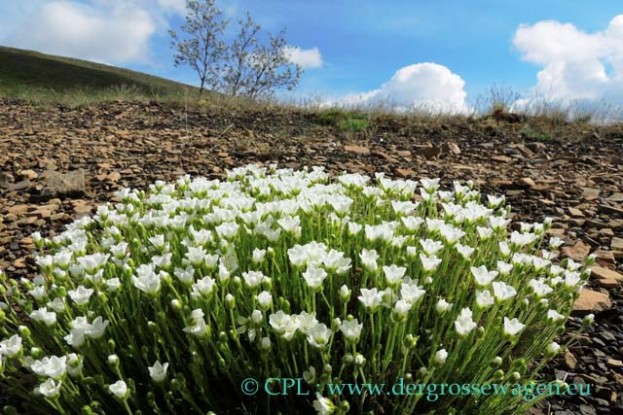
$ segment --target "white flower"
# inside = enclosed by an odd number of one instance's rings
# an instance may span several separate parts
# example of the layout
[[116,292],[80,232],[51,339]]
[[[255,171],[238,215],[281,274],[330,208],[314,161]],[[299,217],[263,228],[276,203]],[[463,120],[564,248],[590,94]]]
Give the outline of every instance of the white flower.
[[262,250],[257,248],[255,248],[252,254],[252,261],[257,264],[262,263],[264,260],[266,254],[266,250]]
[[400,282],[404,277],[406,271],[406,267],[399,267],[393,263],[391,266],[383,266],[383,270],[387,280],[390,285],[394,285]]
[[371,250],[363,249],[360,255],[361,261],[363,266],[370,271],[376,271],[378,268],[377,261],[379,256],[376,250]]
[[307,333],[307,339],[310,345],[316,348],[321,348],[325,347],[328,343],[332,332],[324,323],[320,323],[311,328]]
[[45,286],[37,286],[27,292],[34,298],[39,301],[43,299],[47,294],[47,290]]
[[472,316],[472,311],[468,308],[463,308],[460,313],[459,317],[455,321],[455,328],[457,332],[461,337],[466,335],[477,327],[477,324],[473,321]]
[[188,252],[184,255],[192,265],[197,266],[201,266],[208,252],[201,246],[197,247],[189,247]]
[[292,332],[292,336],[297,329],[298,329],[299,323],[296,317],[291,316],[285,313],[282,310],[278,310],[277,312],[269,316],[269,323],[274,330],[279,334],[285,335],[284,334]]
[[559,353],[561,347],[557,342],[553,342],[549,344],[546,349],[547,354],[553,356]]
[[324,269],[311,266],[302,274],[306,282],[307,286],[313,289],[317,289],[321,287],[328,274]]
[[439,186],[440,179],[438,178],[432,179],[424,178],[420,180],[420,182],[422,186],[427,193],[431,194],[438,190]]
[[515,296],[517,292],[516,292],[515,288],[503,282],[496,282],[498,281],[492,283],[493,290],[495,298],[502,301],[509,299]]
[[433,359],[435,363],[442,364],[444,364],[446,361],[448,356],[448,352],[444,349],[442,348],[436,352]]
[[497,269],[501,275],[507,275],[511,272],[513,268],[513,264],[510,264],[503,261],[497,261]]
[[67,358],[66,356],[60,357],[54,356],[49,357],[45,357],[41,360],[37,360],[30,364],[30,369],[35,373],[40,376],[46,376],[58,380],[62,378],[66,371],[66,362]]
[[205,313],[200,309],[196,309],[191,312],[191,319],[193,324],[184,328],[183,331],[194,335],[200,337],[204,335],[207,331],[207,327],[204,319]]
[[476,302],[479,307],[484,309],[485,308],[489,307],[494,304],[494,298],[491,294],[489,290],[481,290],[483,291],[478,290],[477,292],[476,290]]
[[48,311],[46,307],[44,307],[30,313],[30,318],[36,321],[42,322],[49,327],[55,324],[57,320],[57,316],[55,312],[51,311]]
[[104,333],[105,330],[109,323],[109,320],[103,320],[102,317],[96,317],[93,321],[84,332],[87,336],[96,339],[100,338]]
[[202,296],[206,297],[210,295],[214,291],[215,285],[215,280],[210,277],[204,277],[196,282],[192,287],[192,291],[191,296],[196,297]]
[[352,342],[356,342],[359,340],[363,326],[363,324],[360,324],[357,319],[354,319],[349,321],[343,321],[340,327],[340,331],[341,331],[346,339]]
[[188,265],[185,269],[177,268],[176,267],[173,273],[183,284],[189,285],[193,283],[195,270],[191,265]]
[[547,313],[547,318],[552,321],[555,322],[562,320],[565,318],[564,315],[561,314],[556,311],[557,310],[550,309]]
[[485,240],[490,238],[491,237],[493,233],[493,229],[488,227],[477,227],[477,231],[481,240]]
[[100,253],[96,253],[94,254],[76,258],[78,262],[88,274],[93,274],[100,268],[104,266],[110,256],[111,255]]
[[448,311],[452,308],[453,304],[447,302],[445,299],[441,298],[442,299],[439,299],[436,305],[436,311],[441,314],[442,314]]
[[503,242],[499,242],[499,245],[500,251],[503,256],[507,256],[510,255],[511,251],[511,250],[507,242],[501,241]]
[[394,312],[399,318],[403,318],[407,316],[413,305],[413,303],[411,302],[406,301],[403,299],[399,299],[394,305]]
[[272,295],[267,291],[263,291],[258,294],[258,303],[262,309],[268,309],[272,304]]
[[251,288],[255,288],[259,286],[266,277],[265,276],[261,271],[250,271],[242,273],[242,276],[246,284]]
[[316,313],[307,313],[306,311],[302,311],[300,314],[295,316],[297,323],[298,328],[302,333],[307,334],[310,329],[314,327],[318,324],[318,320],[316,318]]
[[572,271],[565,271],[564,276],[564,283],[567,287],[571,287],[572,288],[576,286],[581,282],[580,273]]
[[510,222],[507,218],[506,220],[503,216],[490,216],[489,219],[489,225],[492,229],[497,230],[505,229]]
[[493,195],[487,195],[488,203],[490,208],[496,208],[502,204],[505,200],[505,196],[503,195],[498,197]]
[[313,401],[313,407],[318,415],[330,415],[334,413],[336,407],[330,399],[323,397],[318,393],[316,395],[316,400]]
[[261,342],[261,347],[263,350],[267,350],[270,349],[271,345],[271,341],[269,337],[262,337]]
[[425,254],[420,253],[419,255],[420,261],[421,259],[423,269],[428,272],[436,270],[442,260],[436,256],[435,255],[429,256],[423,255]]
[[402,299],[411,304],[415,303],[424,295],[426,291],[422,287],[418,285],[416,281],[408,282],[404,281],[401,286],[400,292]]
[[549,241],[549,247],[553,249],[556,249],[560,247],[564,242],[563,240],[557,237],[551,237]]
[[238,223],[232,222],[225,222],[215,228],[216,231],[220,238],[225,239],[231,239],[237,234],[239,227]]
[[51,399],[57,398],[60,394],[60,390],[62,385],[62,381],[56,382],[53,378],[49,378],[36,389],[36,391],[45,397]]
[[94,289],[88,289],[83,286],[78,286],[77,290],[68,290],[68,294],[73,301],[78,305],[83,305],[88,303],[90,296],[94,293]]
[[105,283],[107,287],[108,291],[115,291],[121,287],[121,283],[120,279],[115,277],[116,278],[112,278],[105,280]]
[[127,398],[129,394],[129,391],[126,384],[123,380],[119,380],[113,384],[109,385],[109,391],[118,398],[123,400]]
[[300,234],[301,230],[300,223],[300,218],[297,216],[291,217],[293,216],[286,216],[276,221],[282,228],[285,232],[290,233],[296,235]]
[[460,255],[466,260],[470,258],[473,253],[474,253],[475,249],[469,246],[460,244],[456,244],[455,246]]
[[414,216],[409,216],[407,217],[402,217],[401,220],[406,228],[408,230],[412,232],[416,231],[421,227],[425,220],[420,217]]
[[141,276],[138,277],[134,276],[132,278],[133,285],[140,290],[148,294],[157,294],[161,287],[161,280],[158,274],[154,273],[152,268],[151,272],[140,273]]
[[504,334],[508,335],[509,336],[514,336],[524,329],[525,325],[520,322],[516,317],[511,320],[506,317],[504,317],[504,324],[503,322],[504,328]]
[[350,236],[354,236],[360,233],[363,228],[364,227],[360,224],[353,222],[349,222],[348,227],[348,232]]
[[528,245],[535,241],[538,237],[538,235],[531,233],[521,233],[514,230],[511,234],[510,241],[512,245],[517,246],[523,246]]
[[152,380],[158,383],[163,381],[166,377],[167,372],[169,365],[169,363],[162,364],[158,361],[156,361],[153,366],[149,367],[148,368],[149,373]]
[[373,288],[371,289],[361,289],[361,294],[358,298],[365,307],[370,309],[371,311],[375,311],[382,302],[383,300],[383,292],[379,292],[377,288]]
[[345,257],[343,253],[335,250],[331,249],[326,255],[322,261],[326,268],[334,271],[339,274],[343,274],[349,271],[351,267],[351,259]]
[[71,377],[79,376],[82,372],[83,364],[83,357],[79,356],[74,353],[70,353],[72,354],[67,355],[67,371]]
[[452,245],[458,241],[464,236],[465,236],[465,232],[460,229],[449,225],[445,224],[440,227],[439,230],[443,239],[449,244]]
[[543,297],[553,292],[553,288],[548,285],[543,278],[537,279],[531,279],[528,283],[529,286],[533,291],[536,295],[537,299]]
[[422,248],[427,255],[434,255],[443,248],[443,244],[442,242],[429,239],[423,239],[425,240],[420,240],[420,244]]
[[475,279],[477,285],[481,287],[487,286],[497,277],[498,273],[497,271],[488,271],[485,265],[477,267],[470,267],[471,272]]

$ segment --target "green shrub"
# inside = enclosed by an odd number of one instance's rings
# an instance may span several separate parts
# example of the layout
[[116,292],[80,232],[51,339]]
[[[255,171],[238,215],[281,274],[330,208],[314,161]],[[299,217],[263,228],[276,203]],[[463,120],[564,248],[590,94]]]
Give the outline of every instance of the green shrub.
[[318,117],[318,122],[322,125],[332,126],[336,127],[341,131],[355,132],[367,129],[369,125],[368,116],[362,113],[356,113],[345,111],[341,109],[331,109],[321,113]]
[[[374,186],[366,176],[344,174],[333,181],[320,167],[302,172],[250,166],[229,171],[227,182],[185,177],[172,184],[158,182],[145,191],[125,189],[118,194],[121,203],[100,207],[96,215],[75,221],[64,233],[47,240],[34,233],[41,275],[20,282],[2,277],[2,387],[14,398],[20,398],[26,413],[100,414],[197,413],[357,413],[384,409],[385,413],[513,413],[534,403],[519,396],[438,396],[437,401],[417,393],[403,396],[336,394],[335,385],[348,383],[403,384],[512,382],[530,386],[544,363],[562,349],[553,341],[563,330],[587,271],[572,261],[552,264],[553,251],[545,250],[534,256],[545,237],[546,224],[521,224],[521,231],[509,232],[504,197],[489,197],[485,206],[472,186],[455,183],[452,191],[439,190],[438,180],[421,180],[419,202],[411,201],[417,182],[388,179],[379,174]],[[267,378],[304,378],[302,394],[269,395],[264,387]],[[250,397],[244,383],[248,377],[259,380],[259,393]],[[555,251],[561,242],[553,237],[548,244]]]

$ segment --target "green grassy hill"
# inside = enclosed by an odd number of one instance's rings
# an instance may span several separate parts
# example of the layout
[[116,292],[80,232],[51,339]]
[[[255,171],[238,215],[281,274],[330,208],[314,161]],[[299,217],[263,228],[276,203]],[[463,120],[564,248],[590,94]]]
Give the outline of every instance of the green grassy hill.
[[84,101],[98,101],[104,99],[157,99],[178,98],[187,94],[196,94],[198,89],[190,86],[153,76],[121,68],[81,60],[50,55],[36,52],[4,47],[0,47],[0,97],[21,98],[40,101],[63,101],[71,103],[80,103]]

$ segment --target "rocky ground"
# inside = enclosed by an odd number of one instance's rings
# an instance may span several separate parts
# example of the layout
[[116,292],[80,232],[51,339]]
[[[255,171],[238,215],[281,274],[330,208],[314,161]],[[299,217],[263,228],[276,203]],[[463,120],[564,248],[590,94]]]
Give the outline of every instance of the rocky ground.
[[44,107],[0,99],[0,267],[12,277],[31,276],[35,271],[29,234],[39,229],[45,235],[53,235],[74,219],[91,212],[97,204],[113,200],[112,192],[123,187],[143,187],[157,180],[173,180],[184,174],[221,178],[226,169],[254,162],[273,163],[294,168],[321,164],[333,172],[345,171],[367,173],[382,172],[402,178],[441,177],[447,185],[454,179],[471,180],[485,193],[506,195],[518,220],[536,221],[550,215],[555,221],[550,233],[566,240],[563,254],[579,261],[593,252],[597,257],[589,286],[578,300],[570,329],[576,328],[584,314],[595,313],[597,322],[591,331],[582,335],[577,343],[547,369],[547,374],[571,382],[592,384],[592,397],[552,398],[530,413],[534,415],[623,414],[623,296],[620,286],[623,276],[623,128],[559,125],[546,138],[530,139],[519,117],[498,117],[470,120],[449,118],[405,124],[392,119],[377,119],[365,132],[347,133],[319,123],[315,114],[277,111],[233,113],[225,109],[202,107],[190,109],[174,105],[118,102],[74,109],[60,106]]

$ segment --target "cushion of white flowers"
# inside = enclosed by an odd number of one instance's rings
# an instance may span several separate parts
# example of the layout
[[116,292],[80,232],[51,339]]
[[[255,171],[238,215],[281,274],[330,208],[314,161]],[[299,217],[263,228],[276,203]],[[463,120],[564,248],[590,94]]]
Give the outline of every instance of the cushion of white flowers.
[[[249,166],[228,172],[226,181],[182,177],[175,183],[157,182],[144,191],[126,189],[118,193],[118,203],[99,207],[95,215],[73,222],[63,233],[48,240],[34,233],[40,274],[18,282],[2,275],[1,332],[2,385],[14,403],[30,413],[206,413],[210,411],[233,413],[319,412],[324,414],[383,410],[396,413],[514,413],[533,403],[520,396],[438,395],[435,400],[425,394],[336,393],[335,385],[370,383],[388,389],[397,384],[469,384],[546,382],[537,373],[548,360],[565,348],[553,341],[562,333],[579,289],[587,277],[586,264],[556,260],[561,240],[545,237],[549,224],[520,224],[512,229],[504,196],[483,198],[470,182],[441,191],[439,179],[407,181],[351,174],[332,177],[321,168],[299,171]],[[273,397],[275,385],[263,383],[270,378],[301,379],[302,384]],[[255,395],[240,386],[244,379],[255,378],[259,385]]]

